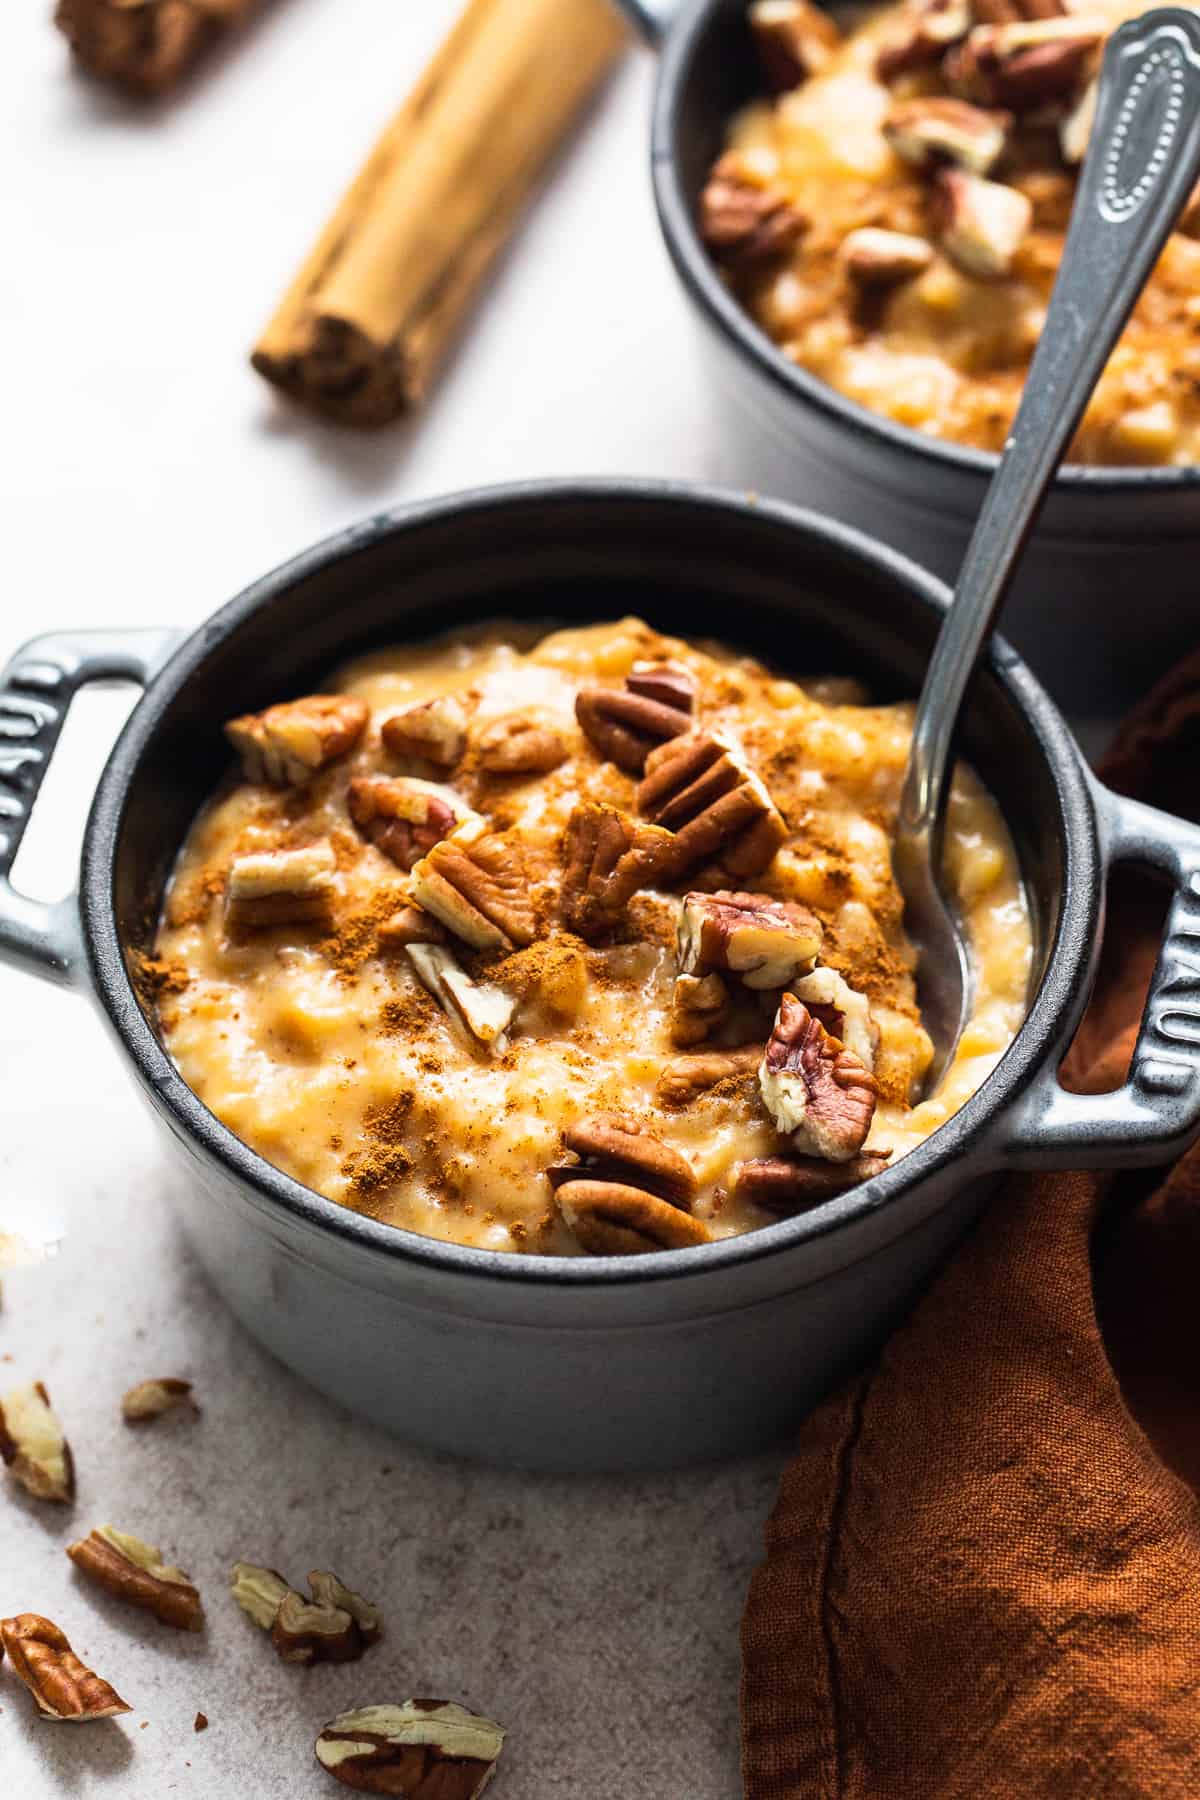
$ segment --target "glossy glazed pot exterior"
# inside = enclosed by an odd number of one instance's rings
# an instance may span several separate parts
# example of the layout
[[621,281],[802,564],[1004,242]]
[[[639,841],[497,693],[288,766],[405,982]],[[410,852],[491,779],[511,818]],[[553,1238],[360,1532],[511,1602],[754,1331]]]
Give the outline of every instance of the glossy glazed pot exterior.
[[[963,745],[1000,800],[1016,837],[1034,904],[1037,996],[1018,1039],[977,1096],[924,1145],[873,1181],[807,1215],[696,1250],[629,1258],[561,1260],[463,1249],[385,1226],[329,1202],[272,1168],[225,1129],[183,1084],[128,979],[129,955],[150,945],[170,867],[189,823],[226,766],[223,718],[310,688],[348,654],[490,616],[584,621],[638,610],[665,628],[729,637],[787,669],[855,671],[884,697],[915,688],[947,595],[930,577],[852,533],[782,507],[679,486],[597,483],[534,485],[461,497],[374,518],[267,577],[173,649],[161,633],[50,636],[25,647],[0,680],[0,921],[0,956],[93,994],[172,1151],[189,1173],[181,1220],[216,1285],[251,1332],[322,1390],[406,1438],[496,1462],[557,1469],[641,1468],[748,1450],[777,1436],[877,1341],[979,1210],[999,1169],[1091,1161],[1152,1162],[1189,1141],[1200,1119],[1200,1010],[1176,951],[1200,925],[1200,832],[1108,795],[1091,780],[1059,715],[1009,647],[997,642],[971,691]],[[1083,1007],[1100,945],[1104,869],[1118,855],[1156,862],[1176,885],[1167,952],[1129,1087],[1097,1098],[1063,1094],[1053,1072]],[[16,896],[6,877],[72,693],[87,681],[114,677],[147,685],[102,775],[86,832],[78,897],[49,910]]]
[[[953,582],[997,458],[944,443],[876,416],[788,361],[727,290],[697,232],[697,200],[733,112],[763,90],[746,20],[748,0],[618,0],[662,51],[652,128],[652,169],[657,208],[668,249],[698,321],[729,467],[738,481],[859,526]],[[1193,566],[1200,543],[1200,468],[1121,469],[1069,466],[1056,481],[1004,614],[1004,630],[1064,708],[1100,716],[1136,697],[1173,661],[1196,646],[1200,623]]]

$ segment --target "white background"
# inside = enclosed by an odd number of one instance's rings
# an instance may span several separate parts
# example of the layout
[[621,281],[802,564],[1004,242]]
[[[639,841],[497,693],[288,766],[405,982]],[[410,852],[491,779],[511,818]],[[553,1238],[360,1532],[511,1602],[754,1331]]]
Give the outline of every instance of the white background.
[[[474,1703],[512,1728],[497,1800],[723,1800],[737,1792],[737,1624],[779,1458],[686,1476],[631,1482],[540,1481],[482,1471],[410,1451],[361,1426],[296,1383],[233,1324],[197,1272],[165,1202],[171,1177],[87,1001],[0,970],[0,1222],[64,1235],[53,1261],[4,1278],[0,1384],[46,1379],[77,1451],[80,1493],[74,1515],[0,1491],[0,1613],[47,1612],[135,1707],[127,1721],[77,1728],[42,1724],[8,1671],[0,1668],[0,1790],[7,1798],[310,1795],[339,1791],[310,1762],[314,1732],[339,1708],[430,1691]],[[645,161],[650,58],[633,54],[527,222],[425,418],[375,436],[348,436],[287,410],[247,368],[247,351],[342,188],[446,28],[456,0],[281,0],[173,104],[133,108],[73,76],[44,0],[6,7],[0,121],[6,228],[0,275],[4,413],[0,662],[29,634],[56,627],[193,622],[304,544],[381,505],[473,483],[549,473],[640,472],[730,479],[707,416],[684,315],[652,218]],[[330,1565],[386,1606],[387,1641],[352,1669],[285,1670],[226,1595],[225,1571],[243,1556],[299,1574]],[[108,1520],[160,1544],[194,1574],[208,1602],[209,1630],[187,1639],[84,1588],[61,1552],[70,1538]],[[111,705],[81,709],[24,859],[30,885],[64,886]],[[118,1423],[118,1396],[135,1378],[164,1373],[192,1375],[204,1412],[135,1436]]]

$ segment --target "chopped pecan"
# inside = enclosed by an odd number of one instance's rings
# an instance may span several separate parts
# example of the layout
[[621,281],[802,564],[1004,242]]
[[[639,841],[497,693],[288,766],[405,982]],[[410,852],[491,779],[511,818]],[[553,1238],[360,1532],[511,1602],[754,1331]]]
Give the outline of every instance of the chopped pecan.
[[672,872],[675,879],[701,864],[709,864],[741,879],[761,873],[787,838],[787,829],[763,782],[744,762],[736,749],[715,736],[695,735],[659,747],[647,759],[645,776],[638,788],[638,807],[657,825],[676,834]]
[[861,1061],[823,1026],[793,994],[784,994],[758,1073],[761,1097],[778,1130],[789,1136],[799,1151],[833,1162],[848,1162],[860,1152],[871,1126],[878,1092],[873,1077]]
[[842,41],[841,31],[829,14],[809,0],[755,0],[749,11],[749,20],[759,58],[769,86],[776,93],[790,90],[826,67],[833,52]]
[[1074,15],[975,27],[964,42],[949,52],[942,67],[946,81],[955,93],[984,104],[1003,106],[1019,113],[1070,103],[1089,71],[1107,28],[1103,19]]
[[842,265],[850,279],[862,288],[879,289],[895,286],[921,275],[933,260],[933,249],[926,239],[917,236],[874,227],[861,227],[850,232],[843,241],[839,252]]
[[288,924],[331,925],[337,892],[335,853],[326,840],[296,849],[256,852],[237,857],[230,867],[226,892],[225,923],[230,932],[257,930]]
[[813,1158],[794,1156],[776,1156],[743,1161],[734,1166],[731,1185],[734,1197],[784,1217],[809,1210],[881,1173],[889,1164],[890,1152],[860,1154],[848,1162],[835,1163]]
[[51,1621],[39,1615],[28,1613],[0,1620],[0,1649],[8,1653],[14,1673],[30,1691],[43,1718],[68,1722],[80,1722],[117,1716],[132,1710],[106,1681],[87,1668],[72,1650],[66,1635]]
[[690,892],[685,896],[679,919],[677,946],[680,969],[684,974],[695,975],[716,969],[736,974],[752,989],[780,989],[814,968],[824,935],[818,918],[804,906],[759,894],[723,891],[712,893]]
[[418,906],[402,905],[387,919],[380,924],[377,931],[377,943],[384,949],[400,948],[419,943],[446,945],[449,941],[448,935],[439,921]]
[[685,1248],[710,1241],[709,1229],[690,1214],[640,1188],[623,1183],[582,1178],[563,1181],[555,1190],[555,1200],[562,1218],[586,1252],[597,1255],[640,1254],[664,1249]]
[[1014,188],[978,177],[957,169],[943,168],[936,173],[937,200],[941,223],[940,242],[945,254],[965,273],[980,278],[993,279],[1006,275],[1032,221],[1032,205],[1027,196]]
[[199,1631],[203,1626],[203,1608],[199,1593],[184,1571],[163,1561],[161,1550],[108,1524],[93,1530],[88,1537],[68,1545],[66,1554],[83,1573],[118,1598],[152,1613],[162,1623],[184,1630]]
[[[1075,105],[1062,121],[1059,128],[1060,149],[1064,160],[1069,166],[1082,163],[1089,143],[1096,112],[1099,88],[1098,76],[1088,84]],[[1183,228],[1182,220],[1177,229]]]
[[35,1498],[67,1504],[75,1495],[75,1478],[73,1457],[44,1384],[39,1381],[29,1386],[8,1391],[0,1405],[0,1455],[15,1479]]
[[241,759],[246,780],[282,786],[304,783],[321,769],[347,753],[359,741],[368,720],[368,709],[361,700],[348,696],[318,694],[233,719],[225,725],[225,735]]
[[363,836],[400,867],[407,871],[441,839],[470,821],[478,823],[478,816],[448,787],[411,777],[373,777],[354,778],[349,785],[348,806],[351,818]]
[[315,1743],[315,1757],[323,1768],[345,1785],[359,1791],[396,1796],[403,1800],[478,1800],[495,1771],[505,1738],[504,1728],[457,1705],[430,1699],[412,1699],[400,1705],[376,1705],[341,1714],[325,1725]]
[[232,1568],[231,1591],[238,1605],[263,1631],[270,1631],[284,1598],[293,1591],[284,1577],[274,1569],[239,1561]]
[[879,1031],[865,995],[851,987],[837,971],[823,966],[800,978],[792,986],[792,992],[825,1027],[830,1034],[844,1043],[872,1073],[879,1042]]
[[460,759],[466,747],[467,733],[467,714],[461,702],[451,695],[442,696],[410,706],[384,720],[381,727],[381,738],[386,748],[397,756],[418,759],[442,769],[452,768]]
[[986,175],[1004,151],[1012,121],[1010,113],[984,109],[959,99],[944,97],[925,97],[894,103],[882,124],[883,135],[897,155],[908,163],[923,170],[949,161],[978,175]]
[[737,151],[727,151],[716,164],[703,191],[700,206],[700,226],[705,242],[714,253],[735,267],[752,267],[773,262],[787,255],[802,238],[810,222],[778,185],[762,179]]
[[435,845],[411,870],[411,898],[441,921],[451,933],[473,948],[486,951],[528,945],[537,933],[537,920],[520,851],[514,844],[470,826]]
[[314,1570],[309,1573],[309,1588],[314,1602],[320,1605],[339,1608],[350,1614],[361,1636],[364,1648],[368,1648],[378,1642],[383,1633],[383,1620],[381,1612],[360,1593],[347,1587],[336,1574],[329,1571]]
[[931,67],[939,62],[948,49],[966,36],[973,22],[970,0],[928,0],[911,9],[905,28],[899,36],[884,43],[877,54],[876,71],[882,81],[887,82],[912,71]]
[[672,1043],[684,1049],[702,1042],[725,1020],[729,1006],[729,993],[719,974],[714,972],[701,977],[685,973],[678,975],[673,986],[670,1016],[670,1032]]
[[591,1116],[563,1130],[563,1147],[577,1157],[575,1162],[555,1166],[546,1172],[553,1188],[578,1178],[630,1184],[679,1208],[687,1208],[696,1194],[696,1180],[686,1159],[634,1119],[623,1114],[604,1113]]
[[637,661],[633,665],[625,684],[629,692],[648,698],[690,716],[695,710],[697,695],[696,679],[692,671],[684,665],[668,662]]
[[657,664],[651,673],[629,675],[623,689],[589,685],[577,694],[575,709],[579,725],[596,752],[628,773],[641,774],[648,754],[656,745],[690,731],[694,690],[690,685],[677,687]]
[[502,1054],[507,1047],[507,1033],[515,1008],[514,998],[495,985],[475,983],[458,964],[451,951],[432,943],[411,943],[406,946],[406,953],[420,981],[451,1019],[460,1022],[474,1039],[495,1054]]
[[567,744],[561,732],[551,724],[525,712],[496,719],[480,732],[476,746],[480,767],[487,771],[506,775],[548,773],[560,765],[567,755]]
[[572,811],[563,839],[564,872],[560,897],[561,914],[567,928],[590,942],[621,925],[633,895],[669,872],[675,844],[670,832],[640,823],[609,804],[580,801]]
[[677,1058],[665,1065],[656,1083],[655,1100],[661,1106],[675,1110],[684,1109],[702,1094],[727,1081],[737,1081],[756,1074],[762,1055],[762,1043],[726,1050],[717,1050]]
[[198,1411],[192,1398],[192,1382],[179,1378],[156,1378],[142,1381],[125,1392],[121,1404],[122,1416],[126,1423],[137,1424],[151,1421],[166,1413],[186,1405]]
[[271,1627],[271,1642],[282,1661],[304,1665],[322,1662],[341,1663],[359,1660],[368,1646],[377,1641],[381,1631],[381,1616],[362,1597],[345,1588],[335,1576],[314,1572],[310,1577],[311,1601],[290,1589],[281,1600]]

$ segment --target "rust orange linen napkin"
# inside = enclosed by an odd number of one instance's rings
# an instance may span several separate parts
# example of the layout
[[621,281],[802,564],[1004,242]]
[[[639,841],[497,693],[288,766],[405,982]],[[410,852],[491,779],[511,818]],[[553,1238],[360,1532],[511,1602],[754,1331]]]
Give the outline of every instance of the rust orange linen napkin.
[[[1124,1800],[1199,1800],[1200,1782],[1200,1147],[1168,1171],[1009,1177],[978,1226],[873,1363],[808,1419],[782,1485],[743,1621],[743,1753],[746,1800]],[[1163,904],[1138,876],[1115,884],[1097,993],[1071,1054],[1070,1085],[1101,1091],[1124,1077],[1156,951]],[[1126,723],[1102,771],[1113,786],[1193,818],[1200,816],[1200,656],[1171,675]]]

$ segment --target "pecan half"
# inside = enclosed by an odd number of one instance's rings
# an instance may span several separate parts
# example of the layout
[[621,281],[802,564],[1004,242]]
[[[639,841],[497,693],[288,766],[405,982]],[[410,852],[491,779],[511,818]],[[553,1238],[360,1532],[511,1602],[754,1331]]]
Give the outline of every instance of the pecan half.
[[992,105],[1000,105],[1019,113],[1070,103],[1091,68],[1095,52],[1106,36],[1107,25],[1103,19],[1072,15],[976,27],[964,42],[949,52],[942,67],[948,86],[965,98]]
[[233,719],[225,725],[225,735],[241,759],[246,780],[281,786],[300,784],[351,750],[361,737],[368,719],[368,709],[361,700],[348,696],[317,694]]
[[27,1686],[43,1718],[67,1722],[80,1722],[117,1716],[132,1710],[108,1683],[85,1666],[72,1650],[66,1635],[50,1620],[39,1615],[28,1613],[0,1620],[0,1649],[8,1653],[14,1673]]
[[762,1055],[762,1044],[754,1044],[728,1050],[717,1050],[676,1058],[666,1064],[659,1076],[655,1091],[656,1102],[661,1106],[672,1109],[684,1109],[702,1094],[727,1081],[739,1081],[756,1074]]
[[839,256],[847,276],[861,288],[880,289],[899,285],[923,273],[933,260],[933,249],[926,239],[917,236],[874,227],[861,227],[849,233],[840,246]]
[[149,1422],[183,1406],[188,1406],[194,1411],[198,1410],[192,1397],[192,1382],[179,1378],[155,1378],[140,1382],[126,1391],[121,1402],[122,1416],[126,1423],[137,1424]]
[[239,1561],[232,1567],[231,1592],[238,1605],[262,1630],[270,1631],[283,1600],[292,1590],[284,1577],[274,1569]]
[[776,93],[788,91],[826,67],[834,51],[842,41],[841,31],[828,13],[808,0],[756,0],[749,10],[749,21],[760,63],[769,86]]
[[637,791],[638,808],[660,827],[675,833],[672,873],[676,878],[701,864],[710,864],[736,877],[745,878],[761,873],[787,838],[787,829],[762,780],[744,764],[737,750],[715,736],[695,735],[660,746],[647,760],[645,776]]
[[948,49],[966,36],[973,22],[970,0],[928,0],[911,10],[910,19],[902,33],[884,44],[876,56],[876,71],[882,81],[887,82],[912,71],[931,67],[939,62]]
[[235,858],[230,868],[226,889],[225,924],[230,932],[266,929],[286,924],[313,924],[325,927],[331,925],[337,893],[336,859],[332,846],[325,840],[296,849],[255,852]]
[[879,1041],[879,1031],[865,995],[851,987],[837,971],[821,966],[792,984],[792,992],[825,1027],[830,1034],[840,1040],[853,1052],[869,1071],[873,1072]]
[[776,1156],[743,1161],[734,1166],[731,1188],[734,1197],[781,1216],[790,1216],[813,1208],[882,1172],[890,1162],[890,1152],[860,1154],[848,1162],[834,1163],[818,1159],[794,1156]]
[[473,948],[485,951],[528,945],[537,933],[537,917],[529,895],[529,887],[520,851],[514,844],[470,826],[435,845],[428,855],[415,864],[411,873],[411,898],[434,916],[454,935]]
[[478,822],[478,816],[449,788],[412,777],[373,777],[354,778],[349,785],[348,808],[352,820],[362,835],[398,866],[408,872],[434,845],[469,821]]
[[505,1739],[504,1729],[492,1720],[472,1714],[460,1706],[432,1699],[413,1699],[398,1705],[376,1705],[341,1714],[325,1725],[315,1743],[315,1757],[323,1768],[346,1786],[364,1792],[397,1796],[405,1800],[477,1800],[493,1776]]
[[515,1008],[514,998],[496,985],[474,982],[457,963],[451,951],[432,943],[411,943],[406,946],[406,953],[422,985],[431,993],[448,1017],[462,1024],[473,1039],[495,1054],[502,1054],[508,1045],[507,1033]]
[[581,729],[597,753],[630,774],[641,774],[648,754],[656,745],[690,731],[694,688],[685,671],[678,682],[668,665],[648,665],[641,674],[631,673],[622,689],[594,685],[579,690],[574,711]]
[[39,1381],[29,1386],[10,1390],[0,1404],[0,1457],[8,1465],[10,1473],[33,1497],[66,1504],[75,1496],[75,1477],[73,1457],[44,1384]]
[[718,160],[703,191],[700,204],[700,229],[705,242],[716,255],[734,267],[755,267],[781,259],[796,246],[808,228],[809,220],[776,184],[762,179],[737,151],[728,151]]
[[959,99],[943,97],[925,97],[895,103],[883,121],[882,133],[900,159],[923,170],[949,161],[978,175],[986,175],[1004,151],[1013,117],[1004,111],[986,110]]
[[687,1208],[696,1194],[696,1179],[684,1156],[664,1143],[637,1120],[621,1114],[605,1113],[591,1116],[562,1131],[563,1148],[575,1154],[576,1162],[552,1167],[547,1173],[553,1188],[581,1177],[616,1183],[629,1183],[680,1208]]
[[452,768],[460,759],[466,747],[467,733],[467,714],[461,702],[453,696],[442,696],[408,707],[384,720],[381,727],[381,737],[385,747],[395,755],[424,761],[442,769]]
[[759,1084],[763,1101],[778,1130],[789,1136],[799,1151],[833,1162],[848,1162],[858,1155],[869,1132],[875,1109],[877,1091],[874,1079],[863,1063],[791,994],[784,994],[760,1067]]
[[671,833],[635,820],[609,804],[581,801],[573,810],[564,833],[563,850],[564,872],[560,896],[560,913],[568,929],[590,942],[617,928],[624,920],[632,895],[669,874],[675,845]]
[[748,988],[765,990],[786,987],[795,977],[813,970],[824,936],[819,920],[803,905],[758,894],[722,890],[714,893],[690,892],[683,899],[676,942],[681,972],[695,976],[715,969],[738,975]]
[[165,1563],[160,1550],[110,1525],[94,1528],[88,1537],[68,1545],[66,1553],[78,1569],[116,1597],[149,1612],[166,1625],[197,1632],[203,1628],[203,1607],[198,1591],[183,1570]]
[[563,1182],[555,1191],[556,1204],[563,1219],[584,1250],[595,1255],[643,1254],[665,1249],[685,1248],[708,1242],[711,1236],[706,1226],[691,1215],[637,1187],[621,1183],[580,1178]]
[[300,1594],[290,1589],[281,1601],[271,1626],[272,1644],[283,1661],[306,1665],[321,1662],[343,1663],[360,1659],[368,1647],[377,1642],[383,1631],[380,1612],[329,1572],[313,1571],[308,1578],[312,1599],[306,1602]]
[[480,767],[490,772],[507,775],[548,773],[560,765],[567,755],[567,743],[557,728],[526,713],[518,713],[494,720],[480,733],[476,747]]
[[448,934],[438,921],[419,907],[404,904],[377,928],[377,942],[382,949],[402,948],[419,943],[446,945],[449,941]]
[[1014,257],[1032,222],[1032,205],[1027,196],[1016,189],[975,176],[962,170],[943,168],[936,175],[936,202],[940,220],[940,243],[947,257],[967,274],[984,279],[1000,278],[1010,271]]
[[707,1039],[726,1017],[729,1009],[729,992],[719,974],[714,972],[701,977],[685,973],[678,976],[673,985],[670,1015],[670,1032],[672,1043],[682,1048],[693,1046]]

